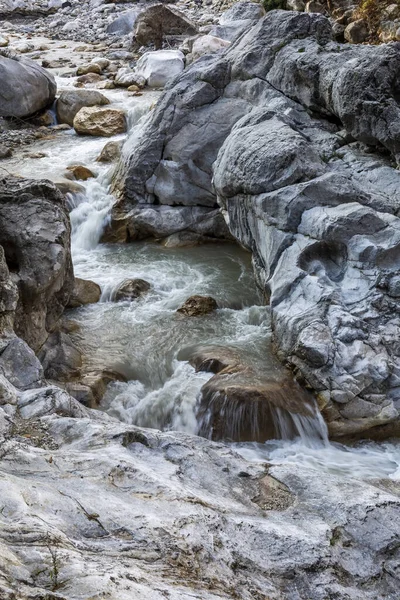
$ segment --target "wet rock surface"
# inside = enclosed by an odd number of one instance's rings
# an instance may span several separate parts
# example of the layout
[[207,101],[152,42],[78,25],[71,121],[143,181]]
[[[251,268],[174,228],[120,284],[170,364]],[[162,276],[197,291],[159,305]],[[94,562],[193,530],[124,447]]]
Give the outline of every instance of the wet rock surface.
[[195,317],[205,315],[210,313],[217,309],[218,305],[215,299],[211,297],[202,296],[198,295],[194,295],[187,299],[181,307],[176,311],[183,315],[191,317]]
[[75,278],[72,292],[68,302],[68,308],[76,308],[88,304],[95,303],[99,301],[101,296],[101,289],[99,285],[92,281],[88,280],[84,280],[80,278]]
[[136,299],[146,293],[150,290],[151,286],[148,282],[142,279],[126,279],[119,285],[113,294],[113,299],[118,302],[119,301],[127,301]]

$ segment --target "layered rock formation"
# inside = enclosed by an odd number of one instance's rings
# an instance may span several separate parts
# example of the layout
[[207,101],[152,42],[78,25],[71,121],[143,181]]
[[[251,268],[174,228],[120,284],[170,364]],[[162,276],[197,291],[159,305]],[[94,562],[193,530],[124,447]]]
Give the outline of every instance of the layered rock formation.
[[331,24],[323,15],[273,11],[234,43],[222,57],[205,57],[197,61],[169,86],[141,134],[127,143],[117,174],[116,189],[120,191],[119,218],[149,210],[149,204],[159,211],[165,205],[186,204],[214,207],[217,198],[233,235],[252,251],[258,279],[270,297],[276,348],[281,359],[287,362],[307,385],[316,391],[332,436],[360,432],[388,423],[398,422],[400,356],[397,344],[400,323],[397,284],[398,277],[399,225],[398,212],[400,175],[394,167],[400,149],[398,87],[400,48],[396,43],[378,47],[341,45],[333,41]]

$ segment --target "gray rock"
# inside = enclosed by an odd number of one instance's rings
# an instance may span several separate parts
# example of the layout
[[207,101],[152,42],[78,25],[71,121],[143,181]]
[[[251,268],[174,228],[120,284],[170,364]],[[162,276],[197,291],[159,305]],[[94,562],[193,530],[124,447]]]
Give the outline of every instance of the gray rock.
[[60,332],[54,332],[48,338],[38,354],[38,357],[42,364],[46,378],[53,380],[67,381],[79,375],[82,364],[82,356],[79,350],[72,342],[70,338],[66,333]]
[[113,294],[113,299],[116,301],[130,301],[138,298],[149,291],[151,286],[146,280],[135,278],[137,279],[126,279],[119,284]]
[[17,117],[22,118],[27,117],[51,105],[55,98],[57,88],[53,76],[44,69],[31,60],[15,57],[9,58],[0,55],[0,79],[2,83],[0,94],[0,116],[7,117]]
[[214,36],[230,41],[233,41],[239,37],[254,25],[265,13],[261,5],[253,2],[239,2],[234,4],[231,8],[223,13],[219,21],[219,24],[210,29],[209,33]]
[[0,354],[0,373],[15,387],[20,390],[25,390],[40,387],[43,383],[43,379],[44,375],[42,365],[30,347],[21,338],[14,338]]
[[73,276],[70,249],[70,225],[63,196],[51,182],[43,180],[31,180],[8,176],[0,181],[0,243],[3,247],[6,261],[11,274],[12,280],[18,289],[18,301],[15,313],[14,326],[16,334],[25,340],[35,351],[39,349],[56,326],[68,301],[73,285]]
[[[54,586],[52,566],[57,561],[57,581],[66,582],[60,595],[72,598],[103,593],[147,600],[192,598],[196,600],[218,600],[266,598],[292,599],[300,594],[309,600],[332,596],[354,600],[396,597],[398,587],[398,557],[397,542],[400,532],[398,486],[388,479],[365,481],[301,464],[276,465],[265,469],[265,463],[252,464],[226,446],[190,435],[136,428],[116,421],[103,413],[87,409],[62,390],[50,387],[23,393],[19,400],[19,418],[14,420],[20,435],[12,438],[0,412],[7,444],[2,444],[1,487],[3,527],[0,532],[4,577],[0,585],[1,596],[49,596],[49,587]],[[181,567],[195,559],[196,570]],[[205,590],[204,577],[213,581]],[[38,552],[38,536],[45,541]]]
[[107,34],[122,35],[126,35],[131,33],[136,20],[139,13],[139,11],[133,9],[125,12],[118,16],[118,18],[113,21],[107,26],[106,31]]

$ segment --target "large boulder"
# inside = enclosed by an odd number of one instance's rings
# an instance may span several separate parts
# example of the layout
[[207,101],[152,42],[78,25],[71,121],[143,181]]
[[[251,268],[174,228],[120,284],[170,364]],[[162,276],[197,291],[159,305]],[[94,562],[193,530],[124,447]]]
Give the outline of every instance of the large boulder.
[[107,26],[106,31],[107,34],[120,35],[127,35],[131,33],[139,12],[138,10],[132,9],[134,10],[129,10],[121,14]]
[[159,50],[154,52],[147,52],[141,57],[137,63],[135,73],[145,79],[148,87],[164,87],[168,81],[183,71],[184,67],[184,54],[178,50]]
[[0,79],[1,83],[0,96],[0,117],[17,117],[22,118],[30,116],[52,104],[55,98],[57,87],[54,79],[52,75],[44,69],[29,59],[16,57],[10,58],[0,55]]
[[197,29],[195,23],[174,7],[157,3],[144,10],[138,17],[135,23],[134,32],[137,46],[144,46],[153,43],[157,49],[162,48],[163,38],[171,36],[176,37],[192,35],[196,33]]
[[210,372],[214,374],[202,387],[197,414],[199,425],[199,434],[215,440],[222,439],[233,441],[257,441],[262,443],[269,439],[293,438],[298,435],[297,423],[299,417],[305,417],[317,427],[317,417],[312,397],[309,393],[301,389],[290,373],[283,370],[272,355],[267,364],[249,353],[225,346],[206,346],[197,348],[188,361],[199,371]]
[[62,92],[56,103],[56,108],[57,120],[61,123],[66,123],[71,126],[73,126],[73,122],[76,115],[83,107],[102,106],[109,104],[111,102],[103,94],[95,90],[86,90],[67,90]]
[[73,126],[77,133],[85,135],[98,136],[103,136],[108,137],[125,132],[127,128],[125,114],[122,110],[114,108],[107,108],[92,106],[94,107],[83,107],[76,115],[73,122]]
[[[0,180],[0,243],[4,249],[5,258],[12,280],[18,291],[18,300],[15,308],[14,323],[15,332],[29,344],[35,351],[39,349],[56,326],[68,301],[73,285],[73,275],[70,251],[70,225],[63,197],[56,187],[48,181],[41,180],[37,181],[13,177],[8,177]],[[13,301],[12,292],[3,287],[2,292],[7,300],[6,308],[12,309]]]
[[[168,87],[143,127],[125,146],[113,186],[120,199],[115,209],[119,216],[148,214],[152,203],[158,212],[178,204],[214,207],[217,199],[233,235],[253,253],[258,280],[270,299],[274,341],[280,359],[290,365],[302,382],[314,390],[332,436],[376,434],[388,424],[399,429],[400,374],[400,352],[397,341],[400,328],[400,312],[397,261],[400,245],[398,215],[400,176],[393,163],[400,155],[400,108],[398,102],[399,45],[367,46],[335,43],[330,22],[321,14],[272,11],[233,43],[221,57],[206,56],[193,63]],[[385,148],[392,161],[379,152],[370,156],[374,148]]]

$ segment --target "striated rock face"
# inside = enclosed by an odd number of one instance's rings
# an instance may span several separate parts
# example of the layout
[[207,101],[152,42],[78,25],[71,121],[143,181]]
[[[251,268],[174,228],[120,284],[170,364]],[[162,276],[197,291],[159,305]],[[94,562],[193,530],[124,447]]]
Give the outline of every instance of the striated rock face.
[[26,341],[34,351],[38,350],[56,326],[70,295],[73,284],[73,275],[70,251],[70,226],[62,195],[52,183],[42,180],[37,181],[10,177],[0,180],[0,244],[3,248],[8,268],[11,273],[11,280],[18,290],[18,300],[15,312],[14,327],[16,334]]
[[[263,600],[340,598],[371,600],[396,597],[398,590],[398,538],[400,534],[398,484],[390,480],[360,481],[296,464],[269,467],[264,464],[251,464],[224,445],[184,434],[141,429],[123,424],[98,411],[88,410],[60,389],[52,387],[21,393],[16,401],[10,388],[11,402],[0,410],[0,441],[2,453],[0,487],[2,502],[0,537],[0,595],[3,600],[49,598],[65,599],[107,596],[121,600],[153,600],[190,598],[194,600]],[[6,412],[12,415],[13,438]]]
[[373,46],[340,45],[332,40],[331,24],[323,15],[273,10],[239,39],[220,57],[204,57],[189,67],[165,92],[140,135],[126,145],[115,185],[122,197],[118,209],[139,211],[144,204],[194,204],[212,207],[217,198],[233,236],[252,251],[258,279],[270,297],[275,343],[280,358],[288,363],[307,384],[315,390],[332,436],[365,431],[390,422],[399,422],[397,406],[400,401],[399,290],[398,258],[400,251],[400,222],[398,217],[400,177],[393,161],[400,155],[400,109],[398,98],[399,45]]
[[54,79],[52,75],[44,69],[29,59],[21,59],[17,57],[9,58],[0,55],[0,79],[1,83],[0,96],[0,117],[17,117],[22,118],[27,117],[47,107],[54,101],[57,87]]

